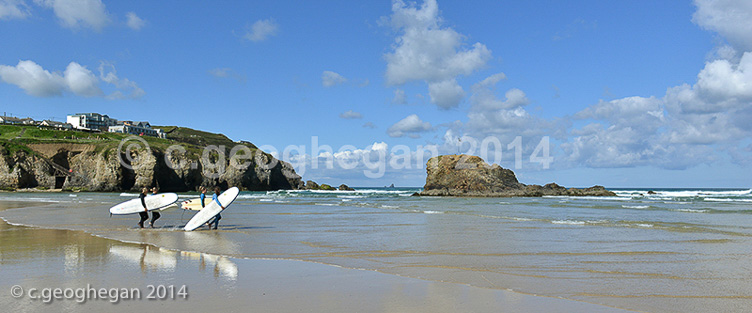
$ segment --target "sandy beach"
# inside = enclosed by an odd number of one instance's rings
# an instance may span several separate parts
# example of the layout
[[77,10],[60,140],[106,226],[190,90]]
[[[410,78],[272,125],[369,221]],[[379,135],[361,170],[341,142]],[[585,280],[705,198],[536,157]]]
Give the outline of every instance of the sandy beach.
[[[2,221],[0,225],[0,274],[4,278],[0,284],[0,304],[10,312],[119,312],[164,309],[170,310],[240,312],[535,312],[554,310],[560,312],[616,312],[621,310],[583,302],[524,294],[511,291],[487,289],[454,283],[431,281],[385,274],[367,270],[349,269],[303,261],[283,260],[239,259],[201,253],[169,250],[145,244],[131,244],[98,237],[79,231],[44,229],[10,225]],[[91,293],[83,299],[75,296],[75,289],[106,289],[108,293],[114,288],[141,291],[138,299],[103,297],[92,299]],[[157,299],[148,299],[150,288],[174,288],[175,294],[151,294]],[[6,202],[1,209],[40,205],[32,202]],[[61,289],[61,297],[56,299],[52,291],[45,299],[44,288]],[[15,286],[21,286],[23,293],[19,298],[12,297],[10,291]],[[184,297],[176,293],[182,286],[186,286]],[[29,293],[33,287],[39,291]]]
[[[248,308],[265,312],[313,311],[322,312],[539,312],[591,312],[627,310],[653,312],[745,312],[752,302],[748,250],[752,236],[748,204],[752,199],[752,190],[658,190],[648,196],[645,190],[617,190],[616,197],[466,198],[409,197],[415,189],[376,189],[318,192],[308,191],[242,192],[223,215],[218,231],[203,227],[188,233],[182,229],[194,213],[178,209],[164,211],[153,229],[138,229],[138,215],[109,215],[108,208],[138,196],[132,193],[3,193],[0,200],[3,205],[0,250],[1,302],[16,310],[84,311],[141,310],[157,305],[172,309],[242,311]],[[31,297],[44,288],[77,290],[87,288],[139,288],[139,302],[121,296],[116,305],[102,298],[79,303],[73,299],[54,299],[50,305]],[[171,294],[168,300],[147,299],[149,286]],[[26,291],[18,300],[10,296],[14,285]],[[181,194],[182,199],[195,198],[195,194]]]

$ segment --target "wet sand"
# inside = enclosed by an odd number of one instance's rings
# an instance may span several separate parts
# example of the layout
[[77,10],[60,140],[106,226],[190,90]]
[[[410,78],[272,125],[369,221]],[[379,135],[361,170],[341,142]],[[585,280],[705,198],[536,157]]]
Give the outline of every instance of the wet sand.
[[[82,231],[58,230],[14,226],[0,221],[0,277],[0,304],[7,312],[70,312],[137,311],[162,309],[191,311],[256,312],[529,312],[555,311],[560,312],[613,312],[622,310],[577,301],[531,295],[505,290],[488,289],[458,284],[410,278],[364,270],[349,269],[309,262],[284,260],[240,259],[208,254],[169,250],[145,244],[133,244],[96,237]],[[75,289],[104,289],[109,293],[112,288],[139,289],[138,299],[121,299],[115,304],[109,299],[88,299],[84,302],[73,294]],[[30,288],[50,288],[71,289],[70,299],[52,299],[49,304],[42,299],[29,299]],[[173,287],[173,296],[166,292],[163,299],[148,299],[150,286]],[[29,202],[3,203],[2,210],[39,204]],[[11,298],[11,288],[16,285],[23,287],[22,298]],[[185,285],[185,298],[177,293]],[[40,290],[35,296],[42,297]]]

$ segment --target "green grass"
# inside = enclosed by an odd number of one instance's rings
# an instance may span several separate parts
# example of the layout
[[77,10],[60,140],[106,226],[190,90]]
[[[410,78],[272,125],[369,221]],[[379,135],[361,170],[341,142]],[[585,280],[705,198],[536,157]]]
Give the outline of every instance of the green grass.
[[[25,144],[44,143],[65,143],[86,144],[95,145],[94,152],[98,154],[117,149],[122,140],[133,136],[128,134],[103,132],[104,133],[93,133],[74,130],[61,130],[42,128],[30,125],[0,125],[0,137],[4,150],[10,153],[21,150],[31,153],[32,152]],[[140,137],[154,150],[165,151],[172,145],[180,145],[185,149],[189,157],[201,157],[204,148],[211,145],[218,146],[224,146],[227,154],[235,145],[242,145],[247,147],[255,154],[258,150],[256,146],[247,142],[235,142],[224,135],[175,126],[152,126],[156,129],[161,129],[167,133],[167,139],[146,136]]]
[[10,155],[14,154],[19,151],[23,151],[32,155],[33,151],[25,145],[8,142],[2,142],[1,141],[0,146],[4,152]]

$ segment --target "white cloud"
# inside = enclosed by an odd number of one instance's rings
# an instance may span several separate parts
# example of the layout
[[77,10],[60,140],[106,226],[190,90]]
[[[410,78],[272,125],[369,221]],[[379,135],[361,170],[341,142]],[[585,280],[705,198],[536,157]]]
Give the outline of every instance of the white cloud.
[[259,20],[257,21],[249,28],[244,36],[245,39],[255,42],[263,41],[271,37],[276,35],[279,27],[275,20],[270,18],[271,19]]
[[347,79],[339,74],[331,71],[323,71],[321,79],[322,79],[322,85],[325,87],[330,87],[341,84],[346,83]]
[[473,93],[470,100],[472,106],[472,110],[477,111],[509,110],[525,106],[530,103],[530,101],[522,90],[515,88],[509,89],[505,94],[505,100],[498,99],[496,96],[496,89],[495,85],[506,78],[505,73],[499,73],[493,75],[474,85],[472,88]]
[[534,136],[542,135],[550,125],[545,121],[529,114],[524,108],[530,101],[522,90],[515,88],[509,89],[505,94],[505,100],[497,98],[495,84],[507,78],[502,72],[491,76],[472,86],[472,94],[470,98],[471,106],[468,116],[468,121],[464,126],[465,132],[470,136],[483,137],[493,135],[511,141],[514,136]]
[[665,168],[679,169],[716,161],[720,158],[718,153],[734,153],[733,161],[743,163],[743,151],[733,148],[738,141],[752,136],[752,127],[749,122],[752,117],[752,53],[746,52],[736,63],[728,60],[709,61],[699,73],[695,84],[691,86],[686,84],[668,89],[662,98],[630,97],[596,104],[574,115],[575,119],[595,121],[570,133],[575,136],[562,145],[570,161],[595,167],[623,167],[645,165],[653,165]]
[[67,67],[64,73],[65,80],[68,87],[74,94],[87,97],[90,97],[103,95],[103,91],[99,88],[98,83],[99,83],[97,78],[91,71],[75,62],[71,62]]
[[428,84],[429,96],[432,102],[442,109],[449,109],[457,107],[464,97],[465,96],[465,92],[455,79],[450,79],[438,82],[433,82]]
[[16,18],[21,19],[28,17],[30,14],[29,9],[24,0],[0,0],[0,20],[7,19],[12,19]]
[[751,164],[752,154],[738,145],[752,136],[752,70],[752,25],[748,22],[752,17],[752,2],[725,0],[694,0],[697,8],[692,21],[704,29],[715,31],[731,45],[720,45],[713,50],[712,57],[698,73],[696,82],[668,88],[666,94],[661,98],[630,97],[597,104],[577,113],[573,118],[581,120],[592,120],[589,124],[570,130],[573,137],[561,145],[570,161],[596,167],[620,167],[650,165],[673,169],[680,169],[729,158],[737,164]]
[[717,60],[707,64],[703,70],[698,74],[698,80],[695,89],[700,91],[709,100],[714,101],[729,99],[741,101],[747,101],[752,100],[752,53],[745,52],[737,65],[725,60]]
[[[484,66],[491,57],[491,52],[484,44],[476,43],[469,48],[463,46],[464,37],[451,28],[442,28],[437,4],[435,0],[426,0],[421,7],[417,7],[413,4],[408,5],[400,0],[394,0],[392,6],[393,13],[387,22],[402,35],[395,39],[392,52],[386,54],[385,58],[387,62],[386,77],[388,85],[399,85],[412,81],[425,81],[429,86],[432,102],[443,108],[455,107],[464,96],[464,92],[456,82],[456,77],[460,75],[468,75]],[[440,87],[447,87],[447,90],[441,90]]]
[[752,51],[752,22],[752,2],[743,0],[694,0],[697,10],[693,16],[692,21],[705,29],[717,32],[738,49],[742,51]]
[[58,96],[62,94],[66,86],[65,80],[59,73],[51,73],[34,62],[29,60],[21,61],[15,66],[0,65],[0,77],[4,82],[15,85],[22,89],[28,94],[33,96],[42,97]]
[[363,117],[361,113],[352,111],[353,110],[348,110],[348,111],[341,113],[340,113],[339,117],[345,119],[360,119]]
[[[121,98],[139,98],[144,95],[144,91],[133,82],[127,79],[121,79],[117,77],[113,66],[109,65],[111,69],[105,76],[104,71],[104,64],[99,67],[100,75],[99,79],[90,69],[75,62],[70,62],[63,73],[47,71],[36,63],[29,60],[21,60],[16,66],[0,65],[0,79],[9,84],[16,85],[30,95],[38,97],[62,96],[66,91],[78,96],[91,97],[105,96],[110,99]],[[107,96],[100,86],[100,79],[104,82],[113,85],[116,90]],[[124,95],[122,90],[130,90],[129,95]]]
[[118,78],[114,65],[105,62],[101,62],[99,67],[100,79],[105,82],[114,86],[118,89],[106,97],[109,99],[141,99],[145,94],[144,90],[139,87],[136,83],[126,78]]
[[136,13],[132,12],[128,12],[126,15],[127,21],[127,26],[132,29],[137,31],[141,29],[145,26],[146,22],[146,21],[137,16]]
[[52,8],[55,14],[60,20],[64,27],[76,29],[85,26],[90,27],[100,32],[110,21],[110,18],[103,3],[99,0],[34,0],[38,5],[50,8]]
[[407,135],[412,138],[418,138],[420,133],[428,131],[432,129],[431,123],[422,121],[416,114],[412,114],[394,124],[387,129],[387,134],[391,137],[402,137]]
[[366,128],[374,129],[378,127],[372,122],[367,122],[363,124],[363,127]]

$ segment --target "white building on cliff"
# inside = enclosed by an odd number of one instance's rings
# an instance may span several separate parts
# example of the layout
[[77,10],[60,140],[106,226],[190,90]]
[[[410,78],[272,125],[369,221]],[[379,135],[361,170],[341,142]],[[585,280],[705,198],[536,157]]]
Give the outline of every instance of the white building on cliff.
[[79,113],[67,116],[67,123],[71,124],[74,129],[93,131],[108,131],[108,128],[117,124],[117,120],[109,117],[108,115],[103,115],[96,113]]
[[117,125],[113,126],[109,126],[108,131],[111,132],[123,133],[135,135],[139,136],[143,136],[143,135],[161,138],[165,138],[165,133],[160,129],[156,129],[152,128],[148,122],[119,121]]

